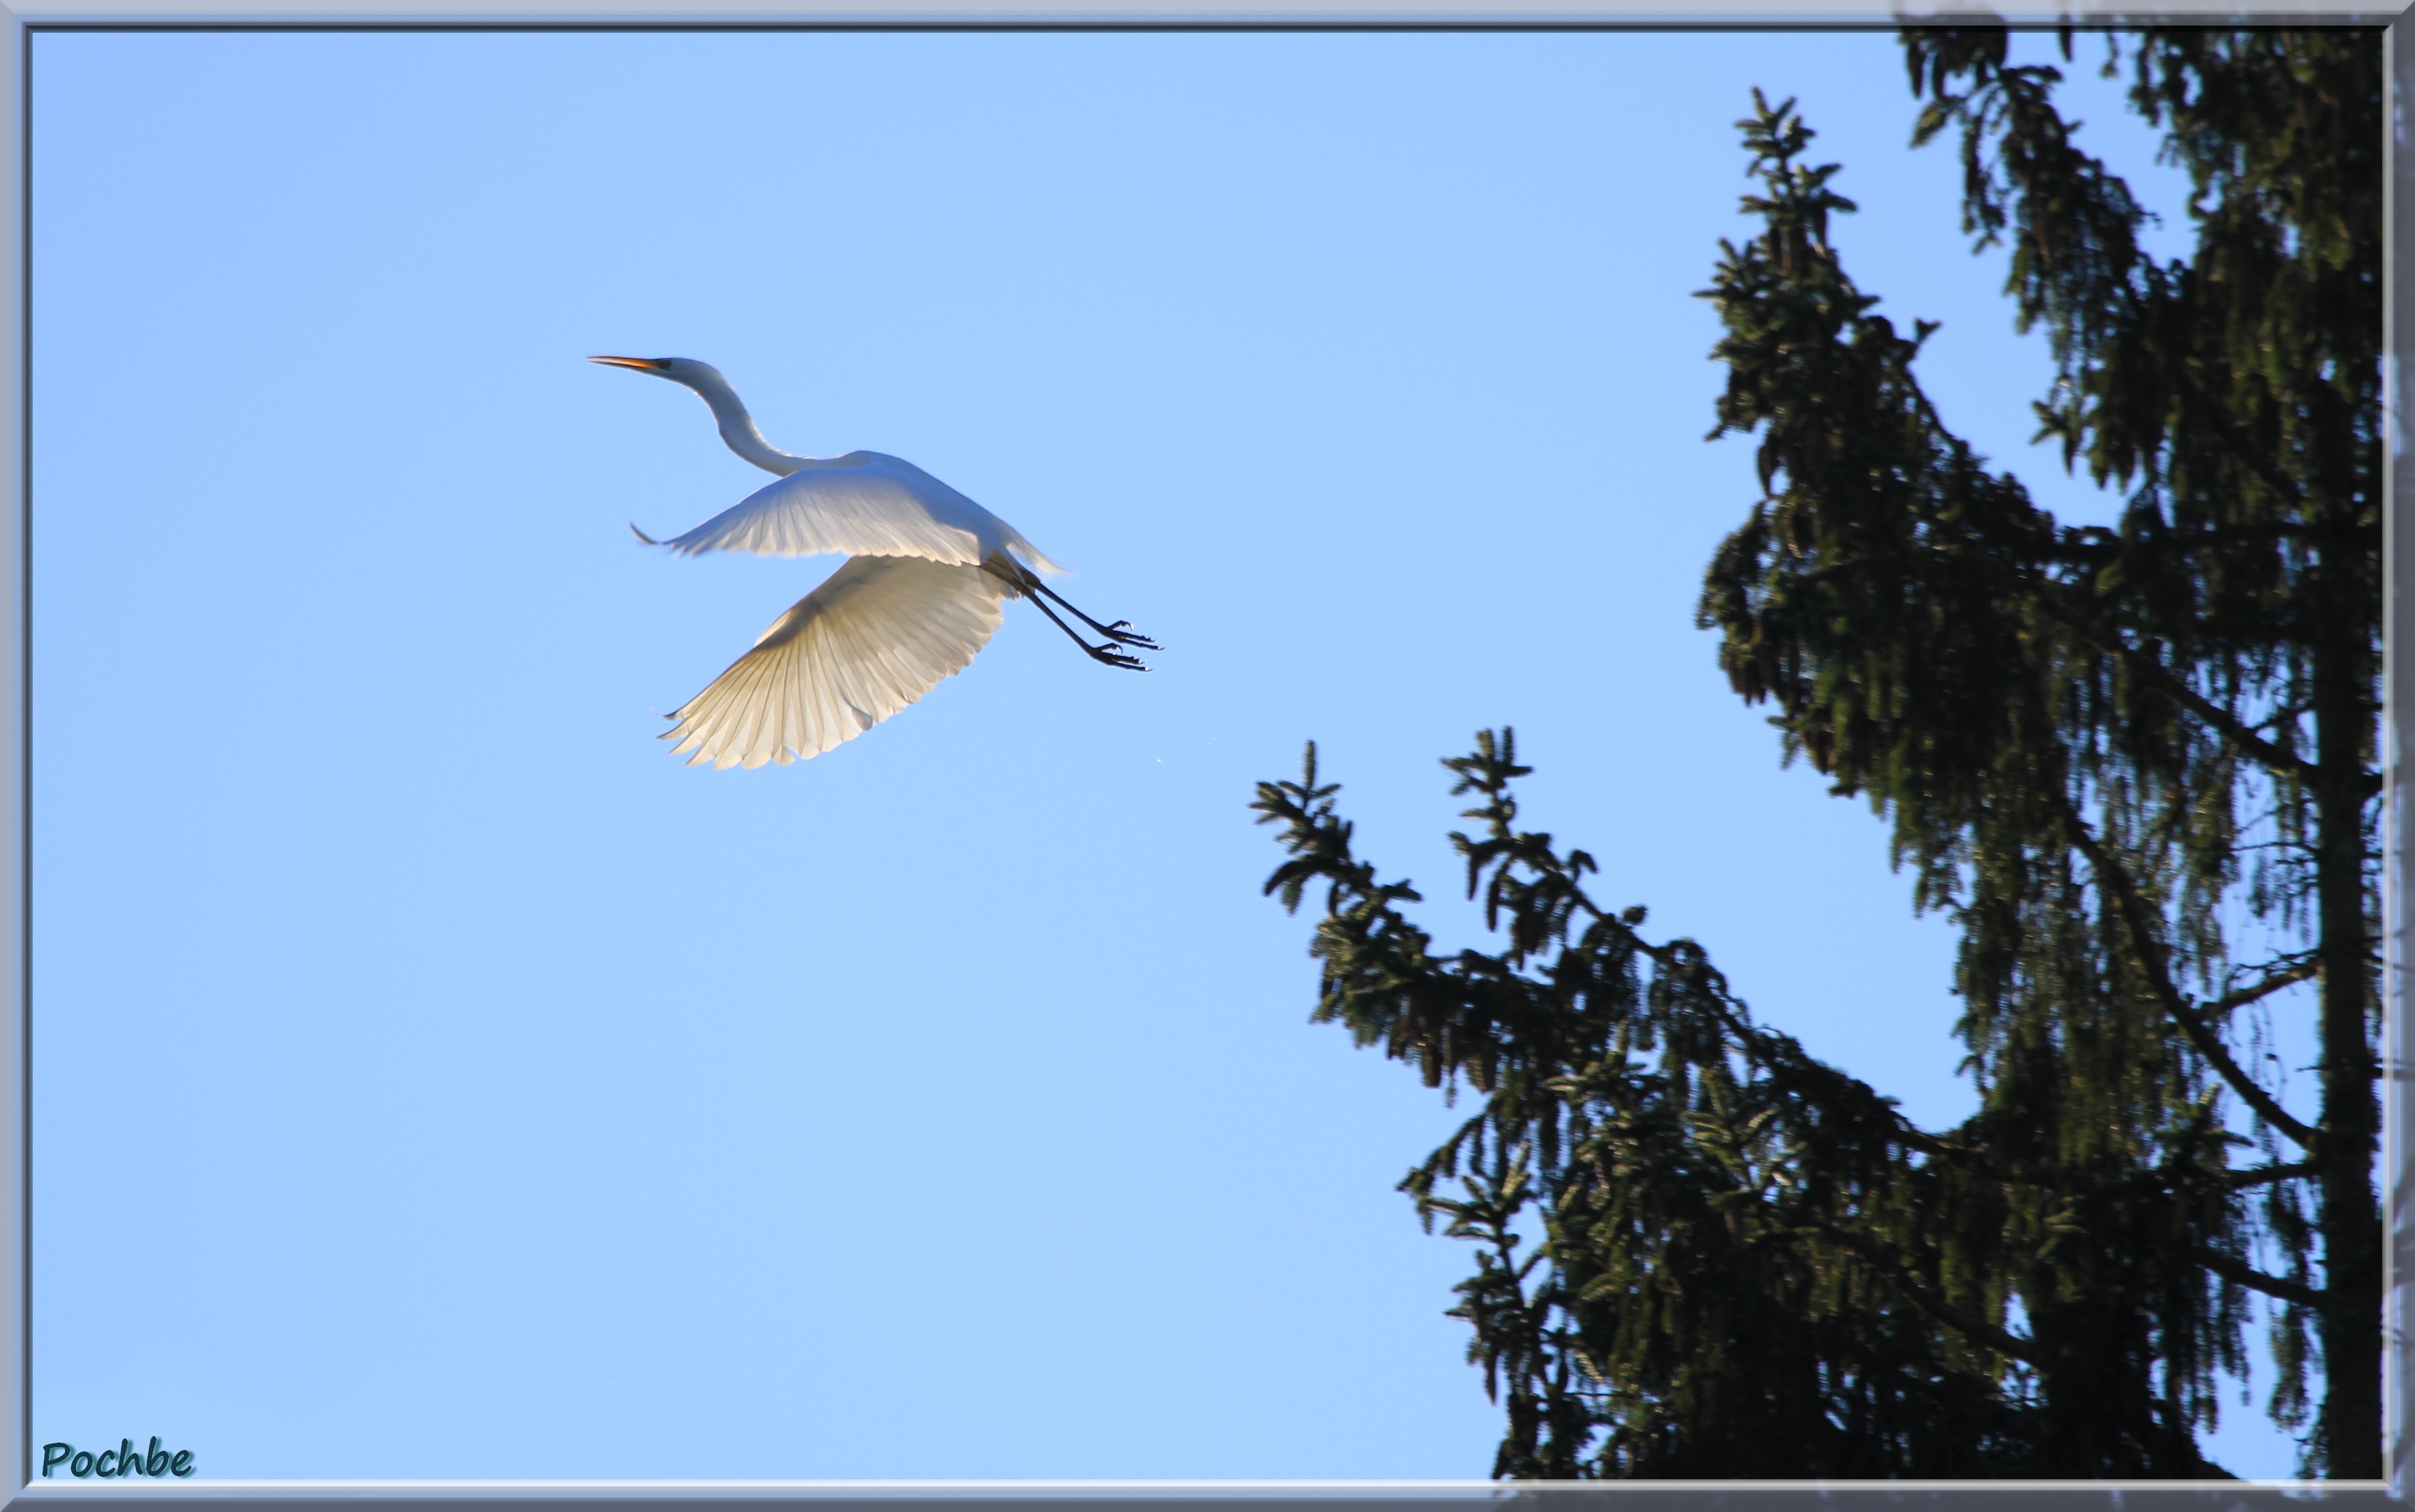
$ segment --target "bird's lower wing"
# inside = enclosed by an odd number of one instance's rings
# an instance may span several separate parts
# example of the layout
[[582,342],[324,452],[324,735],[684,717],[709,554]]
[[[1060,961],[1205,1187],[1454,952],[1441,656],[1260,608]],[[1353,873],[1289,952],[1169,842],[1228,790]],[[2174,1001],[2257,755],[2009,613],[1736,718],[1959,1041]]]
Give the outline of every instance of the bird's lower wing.
[[723,550],[788,557],[838,551],[851,556],[914,557],[958,565],[978,566],[983,559],[983,525],[996,536],[1000,522],[938,480],[896,458],[861,451],[838,458],[812,460],[687,532],[658,544],[686,555]]
[[758,767],[812,757],[855,737],[918,699],[937,683],[968,665],[999,625],[1006,586],[979,567],[951,565],[910,557],[855,556],[766,630],[756,647],[671,716],[678,723],[664,736],[694,765]]

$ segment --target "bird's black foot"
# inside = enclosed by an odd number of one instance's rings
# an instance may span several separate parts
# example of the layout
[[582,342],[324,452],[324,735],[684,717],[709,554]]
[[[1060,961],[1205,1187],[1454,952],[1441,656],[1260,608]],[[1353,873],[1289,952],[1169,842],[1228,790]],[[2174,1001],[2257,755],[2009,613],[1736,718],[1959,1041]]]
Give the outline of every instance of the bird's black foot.
[[1131,654],[1116,650],[1112,644],[1090,646],[1086,644],[1083,648],[1089,656],[1104,665],[1124,669],[1146,671],[1149,670],[1146,664]]
[[1162,650],[1161,646],[1151,638],[1131,630],[1131,621],[1119,620],[1112,624],[1097,627],[1116,643],[1139,647],[1148,650]]

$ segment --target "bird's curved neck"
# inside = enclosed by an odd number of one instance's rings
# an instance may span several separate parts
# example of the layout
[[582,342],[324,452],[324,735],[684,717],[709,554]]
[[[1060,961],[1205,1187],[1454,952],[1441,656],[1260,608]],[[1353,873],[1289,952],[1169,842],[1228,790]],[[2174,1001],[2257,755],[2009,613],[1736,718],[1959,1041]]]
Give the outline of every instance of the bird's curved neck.
[[748,463],[784,477],[802,468],[811,459],[780,451],[769,444],[732,388],[725,382],[701,376],[686,383],[703,398],[712,412],[721,436],[730,449]]

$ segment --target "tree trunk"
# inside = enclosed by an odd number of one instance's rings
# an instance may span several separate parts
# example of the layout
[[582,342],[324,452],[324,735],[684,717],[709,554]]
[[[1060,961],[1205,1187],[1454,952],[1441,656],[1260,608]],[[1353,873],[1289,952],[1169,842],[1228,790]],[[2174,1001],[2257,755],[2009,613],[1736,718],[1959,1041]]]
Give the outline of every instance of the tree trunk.
[[2315,668],[2318,951],[2321,971],[2321,1084],[2319,1215],[2328,1301],[2318,1324],[2327,1384],[2318,1423],[2318,1443],[2328,1475],[2380,1479],[2383,1470],[2381,1374],[2382,1230],[2374,1175],[2378,1129],[2378,1062],[2372,1044],[2362,819],[2367,756],[2374,726],[2364,595],[2348,589],[2331,601],[2340,633],[2318,651]]

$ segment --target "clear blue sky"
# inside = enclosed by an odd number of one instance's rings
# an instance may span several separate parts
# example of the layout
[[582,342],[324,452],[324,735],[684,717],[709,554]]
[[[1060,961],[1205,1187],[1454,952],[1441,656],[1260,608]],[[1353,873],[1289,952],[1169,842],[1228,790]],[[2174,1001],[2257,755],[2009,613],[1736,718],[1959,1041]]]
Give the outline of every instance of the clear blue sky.
[[[1913,918],[1880,823],[1798,768],[1727,690],[1691,615],[1702,566],[1756,494],[1748,442],[1703,443],[1719,379],[1703,285],[1747,185],[1733,125],[1754,86],[1798,97],[1862,212],[1838,228],[1852,271],[1898,320],[1943,319],[1921,369],[1949,421],[2071,517],[2111,511],[2028,439],[2048,367],[1958,232],[1952,150],[1907,147],[1914,110],[1891,35],[42,35],[36,38],[36,1441],[167,1437],[212,1476],[1481,1476],[1498,1428],[1447,1307],[1466,1251],[1423,1234],[1393,1184],[1453,1116],[1409,1071],[1314,1025],[1308,928],[1257,893],[1277,852],[1245,804],[1317,739],[1368,854],[1425,885],[1445,943],[1474,938],[1443,834],[1457,822],[1437,761],[1487,724],[1518,727],[1533,821],[1602,858],[1601,895],[1705,944],[1758,1013],[1940,1123],[1962,1112],[1945,926]],[[628,536],[695,525],[759,483],[679,388],[582,362],[592,352],[698,357],[721,367],[780,447],[895,452],[958,486],[1076,571],[1069,594],[1165,642],[1147,679],[1097,668],[1022,606],[970,670],[864,738],[796,768],[689,771],[652,736],[829,563],[660,557]],[[2168,211],[2178,198],[2108,87],[2084,78],[2086,132]],[[2243,1473],[2285,1473],[2287,1446],[2235,1411],[2223,1452]]]

